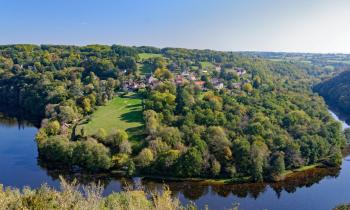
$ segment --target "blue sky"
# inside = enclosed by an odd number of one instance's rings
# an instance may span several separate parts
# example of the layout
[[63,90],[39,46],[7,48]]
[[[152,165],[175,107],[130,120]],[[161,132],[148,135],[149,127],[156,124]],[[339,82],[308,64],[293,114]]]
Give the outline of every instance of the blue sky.
[[300,52],[341,52],[350,53],[350,1],[346,0],[0,0],[0,44],[26,43],[43,44],[73,44],[77,45],[98,44],[147,45],[161,47],[177,47],[239,51],[277,51]]

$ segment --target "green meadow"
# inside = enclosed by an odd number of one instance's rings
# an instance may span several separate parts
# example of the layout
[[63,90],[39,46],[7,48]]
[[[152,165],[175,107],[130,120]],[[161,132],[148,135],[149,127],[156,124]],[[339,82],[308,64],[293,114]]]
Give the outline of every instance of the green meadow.
[[130,96],[117,97],[110,101],[104,106],[99,107],[89,118],[90,118],[87,123],[79,125],[76,130],[80,132],[83,127],[86,135],[92,135],[97,133],[98,129],[103,128],[109,135],[115,129],[119,129],[124,130],[128,133],[129,139],[133,141],[138,140],[142,134],[143,130],[142,105],[142,100],[134,95],[128,95]]
[[142,60],[151,59],[149,58],[163,57],[163,55],[161,54],[147,53],[142,53],[138,54],[138,55],[141,60]]

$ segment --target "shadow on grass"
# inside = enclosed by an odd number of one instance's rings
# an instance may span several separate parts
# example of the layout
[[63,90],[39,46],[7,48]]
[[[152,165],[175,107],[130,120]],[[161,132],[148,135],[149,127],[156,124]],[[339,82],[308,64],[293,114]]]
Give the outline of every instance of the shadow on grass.
[[119,97],[123,99],[124,98],[128,98],[139,99],[140,98],[138,94],[136,93],[129,93],[125,94]]
[[145,146],[145,140],[147,136],[147,135],[145,132],[144,126],[137,126],[139,127],[130,128],[126,130],[129,136],[129,140],[132,142],[133,154],[134,155],[138,154]]
[[138,108],[138,110],[141,106],[141,104],[134,104],[132,105],[127,105],[126,108],[131,109],[133,109]]
[[120,114],[120,119],[123,121],[130,123],[143,123],[142,115],[142,111],[140,110],[136,110],[138,111],[131,111],[127,113],[125,113],[121,115]]
[[139,127],[135,127],[126,129],[126,131],[130,136],[129,135],[130,139],[131,140],[137,140],[135,141],[143,140],[146,136],[144,128],[144,126],[137,126]]

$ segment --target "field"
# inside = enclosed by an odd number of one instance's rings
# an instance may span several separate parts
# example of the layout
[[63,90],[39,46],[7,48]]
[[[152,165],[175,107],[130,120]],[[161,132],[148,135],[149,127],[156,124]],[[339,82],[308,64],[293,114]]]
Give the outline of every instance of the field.
[[107,105],[99,107],[91,116],[89,121],[86,124],[82,123],[78,125],[76,129],[77,133],[81,133],[80,132],[83,127],[86,135],[91,135],[96,134],[99,128],[104,128],[109,135],[114,129],[121,129],[126,131],[129,135],[130,140],[138,140],[142,134],[143,129],[142,108],[142,100],[133,95],[123,97],[117,97],[107,103]]
[[204,62],[200,62],[203,70],[204,69],[210,70],[214,68],[214,65],[212,63],[205,61]]
[[141,60],[142,60],[151,59],[149,58],[163,57],[163,55],[161,54],[147,53],[142,53],[138,54],[138,55]]

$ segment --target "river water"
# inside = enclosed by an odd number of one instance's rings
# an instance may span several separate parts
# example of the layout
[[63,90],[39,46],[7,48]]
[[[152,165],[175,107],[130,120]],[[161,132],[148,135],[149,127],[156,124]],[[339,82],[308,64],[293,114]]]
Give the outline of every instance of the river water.
[[333,118],[340,122],[342,125],[343,129],[345,129],[350,128],[350,124],[349,126],[344,119],[340,119],[333,111],[329,110],[329,111]]
[[[195,202],[202,209],[206,204],[211,209],[222,209],[231,207],[238,202],[242,209],[250,210],[259,209],[279,210],[283,209],[304,210],[312,209],[323,210],[328,210],[341,203],[350,202],[350,156],[344,159],[341,169],[317,169],[304,173],[296,174],[294,178],[282,182],[270,184],[266,183],[254,184],[214,185],[210,185],[197,182],[168,182],[146,180],[139,178],[130,179],[119,177],[100,176],[93,178],[89,176],[66,174],[67,179],[77,178],[82,183],[86,183],[98,180],[105,185],[105,194],[122,190],[125,186],[140,185],[147,190],[154,190],[162,188],[163,183],[167,184],[177,197],[185,204],[191,202]],[[5,117],[0,114],[0,182],[6,186],[17,187],[21,188],[25,186],[29,186],[34,188],[39,187],[42,183],[46,183],[51,186],[57,188],[59,185],[58,177],[61,172],[50,171],[40,166],[37,157],[38,155],[34,137],[38,129],[26,122],[21,122],[15,119]],[[344,121],[343,123],[344,128],[349,127]],[[331,112],[334,117],[338,119],[335,114]]]

